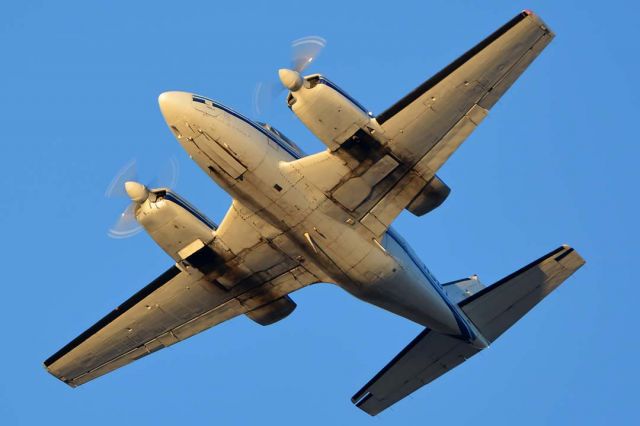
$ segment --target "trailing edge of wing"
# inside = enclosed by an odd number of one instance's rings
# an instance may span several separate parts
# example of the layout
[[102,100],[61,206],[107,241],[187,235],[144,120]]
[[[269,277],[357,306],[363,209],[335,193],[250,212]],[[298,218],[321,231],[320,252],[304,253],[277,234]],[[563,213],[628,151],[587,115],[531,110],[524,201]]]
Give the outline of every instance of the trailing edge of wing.
[[140,301],[178,275],[180,271],[175,265],[170,268],[142,289],[136,293],[111,312],[101,319],[88,329],[75,338],[44,361],[44,366],[48,368],[54,363],[77,347],[107,325],[123,314]]
[[530,11],[523,11],[495,31],[479,43],[427,80],[421,84],[386,110],[378,115],[376,119],[379,124],[382,124],[398,113],[425,93],[434,87],[452,73],[470,60],[480,52],[517,25],[519,23],[528,17],[534,14]]
[[241,314],[250,313],[253,320],[262,324],[268,324],[284,317],[295,307],[295,303],[282,303],[290,300],[285,295],[318,280],[301,267],[293,268],[267,281],[250,280],[229,290],[209,280],[195,271],[191,274],[172,267],[166,272],[46,360],[43,365],[51,374],[72,387],[78,386],[163,348],[167,347]]
[[[434,178],[437,172],[485,118],[491,108],[551,41],[555,36],[539,17],[530,12],[522,12],[484,40],[377,117],[390,157],[400,163],[385,179],[376,184],[365,199],[361,196],[344,197],[343,193],[366,193],[357,189],[363,187],[360,177],[350,179],[335,192],[347,199],[347,203],[337,200],[352,210],[350,203],[357,207],[355,211],[363,224],[376,236],[381,236],[396,217],[416,200]],[[365,133],[354,140],[367,141]]]
[[232,307],[233,299],[229,293],[204,280],[202,274],[190,274],[181,271],[176,266],[172,267],[119,306],[46,360],[44,365],[51,374],[73,387],[77,386],[190,336],[238,314],[244,313],[243,306],[236,301]]

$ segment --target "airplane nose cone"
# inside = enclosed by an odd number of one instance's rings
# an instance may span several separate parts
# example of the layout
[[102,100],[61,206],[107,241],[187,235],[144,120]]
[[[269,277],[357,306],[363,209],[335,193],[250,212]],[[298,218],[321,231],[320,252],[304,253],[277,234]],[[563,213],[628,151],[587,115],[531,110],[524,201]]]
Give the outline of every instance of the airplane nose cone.
[[191,96],[189,93],[173,91],[161,93],[158,99],[158,101],[161,111],[167,123],[171,124],[171,122],[176,121],[183,114],[187,111],[191,101]]
[[158,100],[159,105],[162,112],[163,111],[168,107],[171,100],[171,93],[173,92],[164,92],[159,95]]

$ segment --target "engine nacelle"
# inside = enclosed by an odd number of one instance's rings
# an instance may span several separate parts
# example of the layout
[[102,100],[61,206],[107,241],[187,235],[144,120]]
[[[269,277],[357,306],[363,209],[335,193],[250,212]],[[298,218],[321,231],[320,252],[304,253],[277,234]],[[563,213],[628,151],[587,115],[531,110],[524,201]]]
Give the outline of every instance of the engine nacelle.
[[217,255],[208,245],[214,238],[217,226],[185,200],[172,191],[163,189],[151,191],[145,202],[140,204],[136,211],[136,219],[158,245],[177,262],[185,262],[207,274],[220,262]]
[[419,217],[433,210],[441,205],[448,196],[451,190],[438,176],[434,176],[431,180],[415,198],[411,202],[406,208],[409,211],[413,214]]
[[332,82],[318,74],[306,76],[299,89],[295,84],[287,99],[288,106],[304,124],[313,133],[326,145],[332,150],[336,149],[348,138],[355,134],[358,129],[363,128],[371,122],[372,118],[369,112],[360,104]]
[[283,319],[293,312],[297,305],[289,296],[283,296],[283,297],[247,313],[246,315],[255,322],[263,326],[270,325]]

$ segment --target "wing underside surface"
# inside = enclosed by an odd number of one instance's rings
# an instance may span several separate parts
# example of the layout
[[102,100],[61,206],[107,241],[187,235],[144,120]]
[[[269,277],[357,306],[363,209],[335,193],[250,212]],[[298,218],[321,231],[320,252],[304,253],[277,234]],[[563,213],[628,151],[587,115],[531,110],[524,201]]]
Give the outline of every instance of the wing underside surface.
[[[366,146],[374,161],[368,169],[359,171],[334,191],[336,200],[355,213],[363,224],[377,236],[382,235],[391,223],[429,184],[437,171],[485,118],[489,110],[555,36],[537,15],[526,11],[519,14],[477,45],[414,90],[376,118],[382,130],[378,136],[361,131],[354,136],[352,141],[343,145],[341,149],[348,150],[355,146]],[[387,175],[373,179],[376,183],[370,188],[363,188],[363,182],[370,182],[373,169],[377,175],[382,171]],[[365,200],[361,195],[365,189],[370,194]],[[383,141],[383,146],[376,142],[374,138]]]
[[[178,342],[236,316],[246,314],[255,322],[266,325],[283,318],[295,308],[295,303],[286,295],[300,288],[318,281],[317,277],[286,254],[290,243],[285,235],[272,232],[269,244],[250,222],[266,229],[258,217],[249,217],[240,203],[234,201],[218,230],[217,238],[201,250],[209,255],[199,256],[200,251],[186,259],[187,263],[176,264],[45,361],[44,365],[49,372],[71,386],[77,386],[163,348]],[[211,269],[211,264],[221,262],[223,266]]]
[[310,278],[306,272],[297,268],[286,272],[270,281],[239,294],[234,290],[229,291],[195,273],[190,275],[174,266],[45,361],[44,365],[49,372],[71,386],[75,387],[161,349],[185,339],[236,316],[246,313],[284,297],[289,293],[307,284]]

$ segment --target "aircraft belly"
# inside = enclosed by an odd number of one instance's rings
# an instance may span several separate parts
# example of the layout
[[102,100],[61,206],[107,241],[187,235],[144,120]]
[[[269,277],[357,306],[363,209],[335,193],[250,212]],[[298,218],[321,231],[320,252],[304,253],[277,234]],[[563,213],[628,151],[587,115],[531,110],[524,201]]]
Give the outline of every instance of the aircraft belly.
[[[381,259],[371,251],[367,257],[348,273],[357,285],[340,285],[345,289],[360,299],[406,318],[437,331],[448,334],[459,335],[461,331],[452,309],[435,287],[419,274],[409,265],[393,260],[384,277],[380,277],[379,263]],[[373,280],[369,271],[378,269],[378,278]]]
[[311,182],[295,168],[283,166],[282,152],[269,146],[267,138],[251,126],[223,111],[214,116],[194,109],[189,115],[183,116],[177,127],[184,136],[178,140],[203,170],[232,196],[275,228],[279,229],[294,245],[286,252],[292,259],[318,265],[323,271],[317,275],[337,284],[358,298],[436,330],[451,334],[460,334],[460,329],[451,308],[436,287],[421,273],[420,269],[396,253],[388,251],[372,239],[371,234],[346,211],[327,197],[326,193]]
[[239,161],[226,149],[217,141],[205,133],[205,134],[194,139],[193,143],[196,149],[203,153],[206,157],[207,168],[215,166],[228,175],[233,179],[238,179],[247,171],[247,167]]
[[[437,288],[439,284],[430,282],[418,267],[412,263],[404,253],[384,249],[365,236],[359,225],[352,225],[335,219],[335,213],[327,211],[330,207],[327,202],[319,206],[300,223],[290,230],[291,234],[298,236],[297,241],[306,248],[307,256],[311,256],[316,263],[321,265],[332,281],[348,292],[362,300],[399,315],[430,328],[447,334],[460,335],[461,331],[453,311]],[[307,238],[300,238],[303,234]]]

